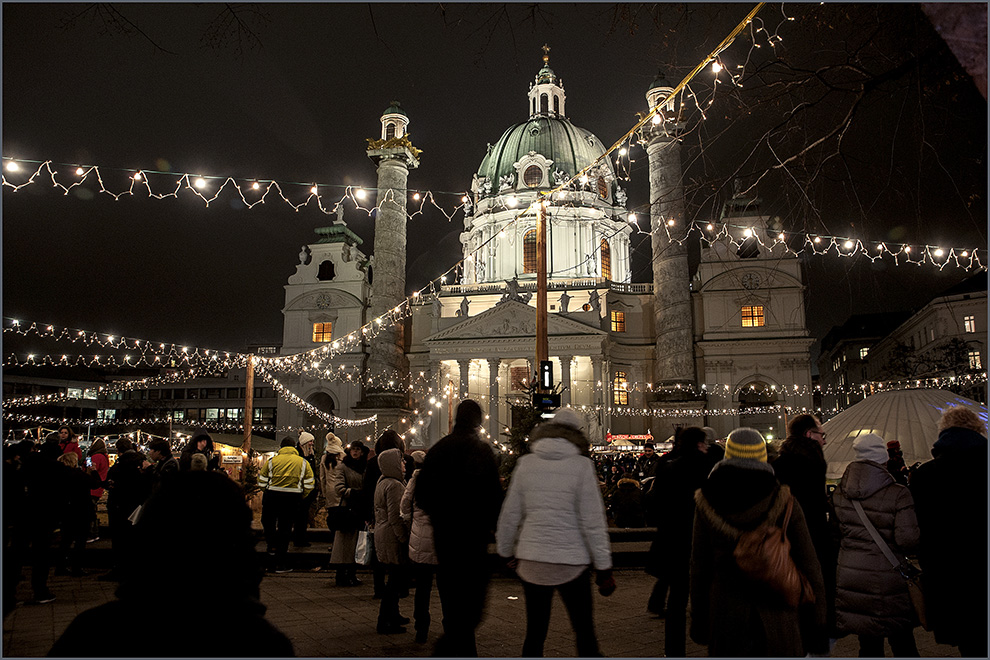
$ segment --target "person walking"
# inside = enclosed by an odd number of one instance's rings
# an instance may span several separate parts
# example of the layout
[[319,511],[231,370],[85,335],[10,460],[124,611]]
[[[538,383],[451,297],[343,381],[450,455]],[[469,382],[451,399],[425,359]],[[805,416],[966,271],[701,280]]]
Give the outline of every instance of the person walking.
[[[801,506],[817,555],[825,584],[826,623],[824,627],[816,627],[812,619],[802,620],[802,634],[808,653],[828,654],[831,646],[829,639],[835,636],[835,605],[836,546],[829,522],[831,508],[826,489],[826,477],[827,463],[822,450],[826,444],[826,434],[817,418],[809,414],[799,414],[790,419],[787,426],[787,437],[781,445],[778,456],[771,463],[775,475],[780,483],[789,487],[792,495]],[[810,615],[810,609],[803,614]]]
[[365,475],[367,470],[369,450],[361,441],[353,441],[348,448],[348,453],[334,469],[333,487],[341,505],[345,506],[351,514],[353,525],[346,529],[340,527],[335,531],[330,562],[336,569],[336,587],[358,586],[362,583],[357,578],[355,556],[358,534],[365,521],[363,499]]
[[405,488],[404,465],[401,448],[392,448],[382,452],[377,459],[382,474],[377,483],[374,500],[375,522],[375,550],[379,564],[387,574],[379,610],[376,630],[380,634],[391,634],[407,632],[402,626],[410,620],[401,615],[399,609],[399,582],[397,573],[408,564],[408,532],[401,516],[400,505]]
[[109,460],[106,445],[103,439],[97,438],[90,446],[88,454],[91,469],[95,472],[98,477],[99,486],[90,490],[90,495],[92,500],[91,521],[91,529],[87,542],[94,542],[99,540],[100,527],[98,513],[98,505],[105,492],[103,485],[107,478],[109,467]]
[[[709,477],[695,495],[696,512],[694,520],[690,583],[691,619],[690,636],[696,643],[707,646],[710,656],[733,657],[790,657],[806,655],[799,625],[799,608],[814,607],[816,624],[825,624],[824,584],[816,553],[799,503],[794,500],[788,487],[779,484],[767,459],[766,442],[757,430],[749,428],[739,428],[730,433],[726,442],[724,459],[715,465]],[[766,524],[782,527],[790,504],[791,512],[785,535],[791,546],[790,555],[797,569],[810,583],[815,604],[792,607],[768,584],[751,577],[740,569],[732,555],[740,535]]]
[[987,657],[987,551],[987,533],[988,441],[985,421],[969,408],[954,405],[943,412],[938,425],[938,438],[931,450],[934,460],[924,463],[914,471],[909,482],[921,534],[919,553],[929,623],[938,643],[958,646],[960,655],[967,657]]
[[859,436],[853,443],[855,460],[848,465],[832,498],[841,537],[838,555],[837,586],[835,601],[836,627],[839,634],[858,634],[860,657],[884,657],[883,640],[887,637],[894,657],[919,657],[913,633],[917,620],[904,578],[890,562],[868,528],[871,524],[894,555],[903,561],[904,553],[913,551],[919,541],[919,530],[911,495],[906,486],[898,485],[886,467],[888,455],[883,439],[879,435],[870,433]]
[[466,399],[457,406],[453,430],[429,449],[418,479],[415,501],[431,518],[438,561],[437,582],[443,617],[443,633],[434,650],[435,655],[447,657],[477,657],[475,630],[482,620],[490,575],[486,549],[496,526],[503,495],[493,448],[479,438],[484,415],[477,401]]
[[410,528],[408,553],[412,568],[412,577],[415,585],[414,608],[414,618],[417,644],[427,642],[431,621],[430,602],[437,562],[432,525],[428,514],[415,503],[416,486],[421,467],[426,455],[424,451],[415,451],[411,453],[417,467],[406,486],[400,505],[400,511],[403,519]]
[[262,507],[262,520],[271,568],[279,574],[292,570],[285,564],[293,520],[302,501],[315,487],[315,479],[309,463],[301,457],[295,447],[295,441],[290,436],[281,440],[279,452],[264,464],[259,475],[258,483],[263,492]]
[[521,457],[516,464],[499,518],[496,536],[498,552],[516,571],[523,583],[526,608],[526,634],[522,649],[522,657],[542,657],[549,624],[552,597],[555,590],[560,594],[574,630],[578,657],[601,657],[594,626],[590,573],[593,566],[601,595],[608,596],[615,591],[610,545],[604,506],[593,464],[588,456],[590,443],[581,428],[581,420],[575,412],[565,409],[557,412],[552,420],[539,425],[530,434],[530,453]]

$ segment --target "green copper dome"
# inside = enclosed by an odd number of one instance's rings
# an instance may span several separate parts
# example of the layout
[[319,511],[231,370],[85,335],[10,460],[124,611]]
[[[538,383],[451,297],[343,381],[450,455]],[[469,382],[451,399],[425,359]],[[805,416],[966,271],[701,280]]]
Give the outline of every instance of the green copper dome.
[[391,114],[398,114],[409,117],[408,116],[403,109],[401,109],[399,101],[392,101],[389,107],[383,112],[383,116]]
[[[478,170],[478,177],[484,177],[496,184],[503,175],[517,172],[512,166],[531,151],[542,155],[553,162],[551,170],[561,170],[570,177],[589,165],[605,153],[606,148],[598,138],[589,131],[575,126],[569,120],[559,117],[539,116],[511,126],[489,150]],[[607,157],[601,162],[611,169],[613,164]]]
[[659,71],[657,76],[651,84],[647,91],[648,92],[656,88],[667,88],[672,89],[674,86],[674,84],[667,80],[664,71]]
[[556,74],[553,71],[548,64],[544,64],[544,65],[537,74],[537,84],[555,84],[558,82]]

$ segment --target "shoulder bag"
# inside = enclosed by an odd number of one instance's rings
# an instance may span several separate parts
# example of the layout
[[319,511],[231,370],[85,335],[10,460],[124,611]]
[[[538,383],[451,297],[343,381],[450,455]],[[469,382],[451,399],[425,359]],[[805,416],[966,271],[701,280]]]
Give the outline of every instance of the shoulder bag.
[[910,598],[921,626],[925,630],[930,630],[927,620],[924,596],[921,585],[921,571],[906,560],[899,561],[868,518],[859,500],[850,500],[869,534],[895,570],[897,570],[906,581]]

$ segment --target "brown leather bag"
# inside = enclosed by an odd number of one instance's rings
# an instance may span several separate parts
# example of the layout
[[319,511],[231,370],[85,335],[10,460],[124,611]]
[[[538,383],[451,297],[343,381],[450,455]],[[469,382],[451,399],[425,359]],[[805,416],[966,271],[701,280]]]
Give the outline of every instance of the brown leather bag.
[[739,568],[752,579],[763,583],[782,597],[789,607],[795,608],[804,603],[815,603],[815,598],[809,579],[799,571],[790,554],[791,544],[786,535],[786,531],[793,507],[793,497],[789,497],[786,507],[782,527],[777,527],[768,521],[755,529],[741,533],[733,553]]

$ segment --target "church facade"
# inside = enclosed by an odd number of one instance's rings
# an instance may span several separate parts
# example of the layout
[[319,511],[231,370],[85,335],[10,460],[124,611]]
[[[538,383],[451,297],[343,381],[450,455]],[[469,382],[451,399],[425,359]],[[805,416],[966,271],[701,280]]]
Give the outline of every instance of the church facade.
[[[761,215],[759,199],[738,193],[724,204],[721,219],[738,244],[701,240],[701,259],[692,276],[688,266],[688,223],[684,215],[679,136],[683,124],[669,84],[658,78],[646,93],[650,109],[668,99],[641,137],[650,163],[653,282],[632,282],[627,197],[602,141],[567,117],[564,85],[545,61],[526,94],[526,113],[483,153],[473,177],[461,238],[464,260],[459,282],[444,283],[432,294],[411,299],[398,327],[333,357],[334,378],[303,374],[281,377],[282,383],[310,405],[348,420],[376,414],[376,423],[337,433],[351,439],[371,437],[389,425],[404,434],[410,447],[428,446],[447,433],[453,407],[465,396],[478,400],[487,411],[486,430],[497,441],[512,423],[513,404],[524,400],[535,371],[536,218],[543,195],[583,171],[579,179],[547,200],[548,336],[555,381],[561,383],[562,404],[584,412],[594,444],[602,444],[606,434],[651,434],[661,442],[684,424],[712,426],[721,435],[742,424],[781,438],[786,420],[772,407],[781,403],[796,411],[811,408],[810,344],[806,325],[802,265],[781,246],[770,248],[781,221]],[[369,154],[379,167],[379,206],[373,259],[362,252],[361,241],[339,216],[334,225],[317,229],[318,240],[303,248],[297,270],[286,285],[282,355],[301,353],[359,331],[387,308],[404,300],[405,176],[420,163],[405,131],[410,120],[395,102],[382,116],[381,140],[369,140]],[[308,426],[317,420],[282,400],[277,417],[287,426]],[[409,385],[385,393],[384,381]],[[756,244],[752,235],[771,238]]]

